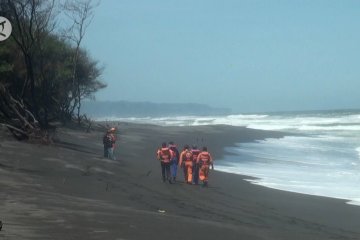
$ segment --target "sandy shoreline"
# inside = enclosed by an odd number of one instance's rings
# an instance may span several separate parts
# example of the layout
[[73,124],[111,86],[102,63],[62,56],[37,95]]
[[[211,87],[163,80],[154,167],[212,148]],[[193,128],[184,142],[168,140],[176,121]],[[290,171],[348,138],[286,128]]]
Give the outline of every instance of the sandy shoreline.
[[180,181],[176,184],[163,184],[160,179],[160,165],[155,159],[155,150],[162,141],[175,141],[179,147],[186,143],[208,146],[216,160],[224,155],[224,147],[231,146],[237,142],[246,142],[271,137],[281,137],[282,133],[252,130],[244,128],[227,126],[167,127],[119,123],[118,161],[112,161],[102,158],[102,131],[94,131],[90,133],[66,128],[59,129],[56,136],[57,142],[51,146],[43,146],[18,142],[2,137],[0,141],[0,218],[4,223],[3,231],[0,232],[0,239],[166,239],[170,238],[177,239],[265,239],[360,239],[360,207],[345,204],[342,200],[311,196],[274,190],[251,184],[243,180],[244,176],[218,172],[211,172],[209,189],[182,184],[182,172],[178,172]]

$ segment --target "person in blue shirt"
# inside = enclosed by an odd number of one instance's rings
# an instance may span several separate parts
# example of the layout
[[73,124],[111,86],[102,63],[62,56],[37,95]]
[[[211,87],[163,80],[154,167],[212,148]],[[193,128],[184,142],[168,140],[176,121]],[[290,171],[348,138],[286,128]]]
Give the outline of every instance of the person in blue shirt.
[[177,169],[179,161],[179,152],[177,148],[177,147],[173,141],[170,141],[168,147],[172,152],[172,158],[170,162],[170,166],[172,181],[175,182],[176,182],[177,173]]

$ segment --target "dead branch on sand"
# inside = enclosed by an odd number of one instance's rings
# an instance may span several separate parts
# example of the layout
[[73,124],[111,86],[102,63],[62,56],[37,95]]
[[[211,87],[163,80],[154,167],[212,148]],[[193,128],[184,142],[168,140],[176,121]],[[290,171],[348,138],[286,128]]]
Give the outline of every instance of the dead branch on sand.
[[51,142],[47,131],[40,128],[39,123],[31,112],[24,103],[15,99],[6,88],[4,84],[0,83],[0,124],[8,129],[12,133],[15,138],[19,140],[30,139],[35,140],[39,140],[44,143],[49,143]]

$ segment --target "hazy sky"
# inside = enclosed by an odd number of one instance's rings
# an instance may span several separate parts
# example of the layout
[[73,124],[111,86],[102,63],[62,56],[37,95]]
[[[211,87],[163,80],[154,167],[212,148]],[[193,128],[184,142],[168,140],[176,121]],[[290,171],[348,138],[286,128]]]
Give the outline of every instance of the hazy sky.
[[295,0],[280,1],[270,0],[139,0],[102,0],[96,11],[94,19],[88,30],[83,45],[105,68],[103,78],[109,87],[96,95],[98,100],[118,100],[164,102],[192,102],[208,104],[212,106],[227,107],[239,112],[262,111],[360,108],[360,1],[340,0],[335,1]]

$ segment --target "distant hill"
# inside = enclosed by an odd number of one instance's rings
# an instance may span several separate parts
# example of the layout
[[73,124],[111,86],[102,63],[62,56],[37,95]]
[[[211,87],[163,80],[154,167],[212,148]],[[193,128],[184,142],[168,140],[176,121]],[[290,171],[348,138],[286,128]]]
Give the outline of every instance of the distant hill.
[[195,115],[199,116],[210,115],[220,115],[231,114],[231,110],[226,108],[216,108],[208,106],[209,105],[190,103],[162,103],[140,102],[116,101],[117,102],[105,101],[88,101],[82,103],[82,113],[84,113],[91,117],[151,117],[172,116]]

